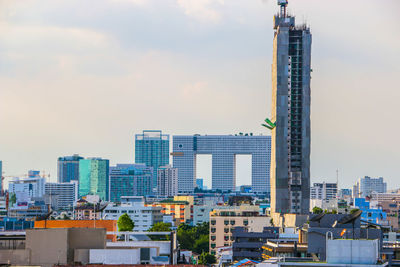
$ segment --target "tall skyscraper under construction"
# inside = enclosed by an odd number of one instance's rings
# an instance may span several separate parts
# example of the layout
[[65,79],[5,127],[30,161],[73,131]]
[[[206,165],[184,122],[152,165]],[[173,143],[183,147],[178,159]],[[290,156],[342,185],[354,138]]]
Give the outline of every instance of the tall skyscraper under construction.
[[271,212],[305,214],[309,213],[310,191],[310,83],[311,61],[311,36],[310,29],[305,25],[295,25],[295,18],[288,15],[286,11],[288,0],[277,0],[281,10],[274,18],[274,31],[272,77],[272,120],[266,120],[272,130],[271,165],[270,175],[271,191]]

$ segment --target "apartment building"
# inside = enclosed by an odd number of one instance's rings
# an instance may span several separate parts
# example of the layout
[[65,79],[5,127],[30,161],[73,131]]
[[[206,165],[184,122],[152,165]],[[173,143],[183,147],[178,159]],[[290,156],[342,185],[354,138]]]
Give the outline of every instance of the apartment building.
[[259,206],[251,205],[242,205],[240,206],[233,206],[228,209],[215,209],[210,214],[210,252],[215,255],[218,247],[227,246],[232,246],[234,239],[232,233],[234,228],[239,226],[247,228],[249,232],[263,232],[264,227],[271,226],[271,218],[266,216],[260,216],[259,211]]

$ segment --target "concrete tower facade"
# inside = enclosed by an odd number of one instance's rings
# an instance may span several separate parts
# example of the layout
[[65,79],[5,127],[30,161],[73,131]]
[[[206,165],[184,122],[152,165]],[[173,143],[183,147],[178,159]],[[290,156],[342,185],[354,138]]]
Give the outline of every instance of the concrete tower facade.
[[275,32],[273,46],[272,81],[272,116],[271,120],[276,125],[272,130],[271,165],[270,179],[271,185],[271,212],[286,213],[305,214],[309,213],[310,191],[310,88],[311,56],[311,36],[310,29],[305,25],[295,25],[295,18],[287,15],[286,10],[287,0],[278,0],[281,9],[279,14],[274,17],[274,26]]

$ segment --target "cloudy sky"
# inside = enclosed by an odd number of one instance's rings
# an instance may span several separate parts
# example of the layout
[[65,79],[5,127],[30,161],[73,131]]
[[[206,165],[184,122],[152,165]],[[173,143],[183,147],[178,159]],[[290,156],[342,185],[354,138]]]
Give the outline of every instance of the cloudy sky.
[[[267,133],[259,124],[270,114],[271,98],[272,18],[278,8],[275,0],[67,0],[0,0],[0,157],[3,161],[5,175],[18,175],[26,173],[28,169],[46,170],[56,180],[56,157],[76,153],[83,155],[109,158],[112,164],[133,162],[134,134],[146,129],[161,129],[168,134],[229,134],[241,132]],[[298,22],[307,22],[311,27],[313,35],[312,60],[312,181],[335,181],[338,168],[341,186],[351,186],[357,178],[364,176],[382,176],[389,181],[389,187],[399,187],[400,111],[400,88],[398,80],[400,72],[400,0],[290,0],[289,11],[296,14]],[[240,164],[241,172],[246,172],[247,167]],[[241,177],[243,183],[248,183],[250,179]]]

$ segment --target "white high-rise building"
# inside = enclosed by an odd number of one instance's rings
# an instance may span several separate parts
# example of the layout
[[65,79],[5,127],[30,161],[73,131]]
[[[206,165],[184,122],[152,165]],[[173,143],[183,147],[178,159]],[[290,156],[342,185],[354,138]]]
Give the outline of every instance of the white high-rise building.
[[50,199],[52,207],[57,210],[62,209],[71,209],[75,206],[78,199],[78,181],[73,181],[66,183],[45,183],[45,193]]
[[161,167],[160,167],[157,172],[157,195],[160,196],[164,196],[168,197],[177,195],[178,193],[178,170],[177,168],[173,168],[169,165]]
[[367,196],[371,196],[373,192],[378,193],[386,193],[387,191],[387,185],[384,181],[382,177],[377,178],[373,178],[366,176],[362,178],[359,178],[355,185],[353,187],[353,197],[356,198],[364,198]]
[[16,194],[17,192],[26,194],[29,198],[36,197],[43,197],[45,193],[45,178],[38,176],[37,177],[27,178],[20,178],[16,177],[12,179],[9,183],[9,193],[13,193]]
[[335,183],[328,183],[322,182],[324,183],[314,183],[312,187],[310,189],[310,199],[319,199],[328,201],[328,200],[332,199],[337,198],[338,189],[337,188],[337,184]]

